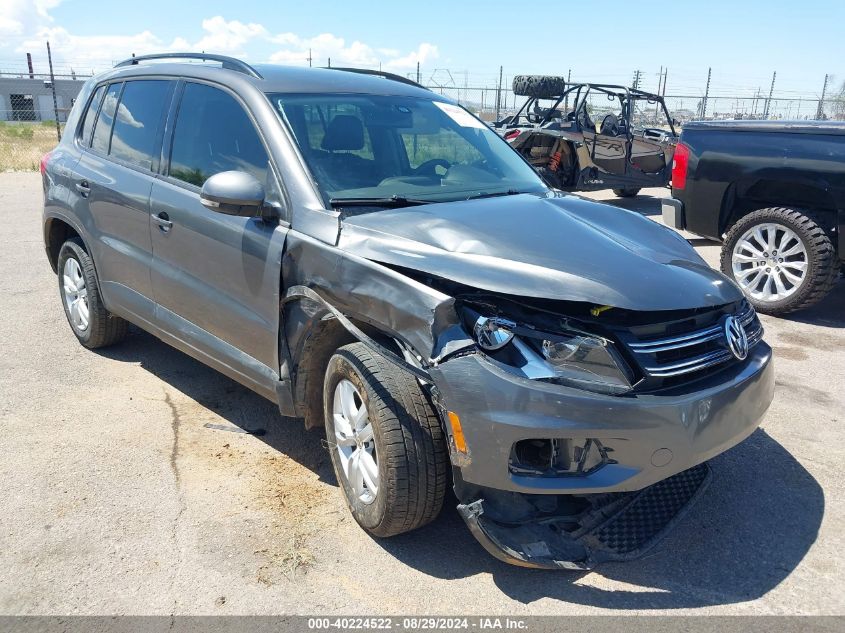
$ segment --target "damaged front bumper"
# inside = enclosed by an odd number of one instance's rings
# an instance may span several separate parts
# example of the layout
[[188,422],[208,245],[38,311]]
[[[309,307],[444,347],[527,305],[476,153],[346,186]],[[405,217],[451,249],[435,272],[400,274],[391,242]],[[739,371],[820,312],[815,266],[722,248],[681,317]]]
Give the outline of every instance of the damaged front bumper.
[[[682,388],[659,393],[606,396],[523,378],[503,370],[478,353],[454,357],[430,370],[437,388],[439,405],[459,418],[465,452],[451,450],[460,512],[475,536],[494,556],[513,564],[534,567],[585,569],[600,561],[635,558],[658,541],[703,489],[710,471],[704,462],[742,441],[757,428],[773,397],[774,375],[770,347],[762,341],[752,349],[747,360]],[[515,445],[526,440],[553,441],[577,454],[597,445],[602,457],[588,469],[571,472],[530,472],[518,466]]]
[[572,499],[570,503],[581,510],[566,514],[536,514],[529,519],[515,522],[494,518],[494,512],[486,513],[488,500],[480,499],[458,506],[458,510],[475,537],[490,554],[505,562],[524,567],[575,570],[588,570],[600,562],[629,560],[641,556],[658,542],[686,512],[705,489],[710,480],[710,470],[706,462],[682,472],[638,492],[591,495]]

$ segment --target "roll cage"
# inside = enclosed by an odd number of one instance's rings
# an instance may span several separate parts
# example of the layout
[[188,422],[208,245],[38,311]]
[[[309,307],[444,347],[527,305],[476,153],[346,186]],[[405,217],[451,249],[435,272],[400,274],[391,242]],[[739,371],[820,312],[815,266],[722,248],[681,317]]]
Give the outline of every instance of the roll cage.
[[[514,115],[505,118],[495,124],[496,128],[513,128],[545,125],[557,118],[578,121],[580,126],[590,121],[587,105],[589,95],[597,93],[605,94],[611,102],[617,98],[623,106],[625,128],[631,133],[633,127],[630,123],[634,110],[628,105],[643,99],[650,105],[659,105],[663,112],[673,135],[677,135],[670,113],[666,107],[664,99],[659,95],[641,90],[620,85],[579,83],[571,85],[560,95],[554,99],[551,107],[545,107],[539,102],[547,100],[534,97],[528,98]],[[572,100],[573,108],[569,110],[570,99]]]

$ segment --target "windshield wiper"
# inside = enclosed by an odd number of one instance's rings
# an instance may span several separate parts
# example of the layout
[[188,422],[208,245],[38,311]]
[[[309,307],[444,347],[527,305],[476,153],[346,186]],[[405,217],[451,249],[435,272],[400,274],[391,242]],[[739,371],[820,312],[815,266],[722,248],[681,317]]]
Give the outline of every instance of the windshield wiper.
[[513,189],[508,189],[510,190],[488,193],[482,193],[470,196],[465,199],[468,200],[485,198],[505,196],[516,195],[523,193],[523,192]]
[[379,207],[396,208],[408,206],[417,206],[432,203],[427,200],[408,198],[403,196],[396,195],[389,197],[362,197],[334,198],[329,201],[332,208],[341,207]]

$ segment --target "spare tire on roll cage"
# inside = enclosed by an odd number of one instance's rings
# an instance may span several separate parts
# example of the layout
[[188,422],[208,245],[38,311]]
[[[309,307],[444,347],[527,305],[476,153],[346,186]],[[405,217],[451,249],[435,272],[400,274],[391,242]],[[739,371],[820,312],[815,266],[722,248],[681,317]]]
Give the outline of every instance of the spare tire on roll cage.
[[566,86],[566,81],[564,77],[556,76],[528,75],[518,75],[513,78],[512,88],[515,95],[541,99],[551,99],[559,97],[564,93]]

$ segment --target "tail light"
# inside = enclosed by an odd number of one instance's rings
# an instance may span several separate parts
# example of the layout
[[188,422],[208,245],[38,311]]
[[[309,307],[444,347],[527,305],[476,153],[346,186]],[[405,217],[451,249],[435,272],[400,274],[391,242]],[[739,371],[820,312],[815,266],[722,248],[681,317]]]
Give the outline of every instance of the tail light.
[[674,189],[684,189],[686,184],[688,165],[690,153],[690,148],[682,142],[679,142],[675,149],[673,160],[671,179],[671,184]]
[[513,130],[509,132],[507,132],[504,136],[505,141],[509,141],[517,137],[521,134],[521,130]]
[[45,174],[48,162],[52,152],[48,152],[41,157],[40,162],[40,172],[43,176]]

